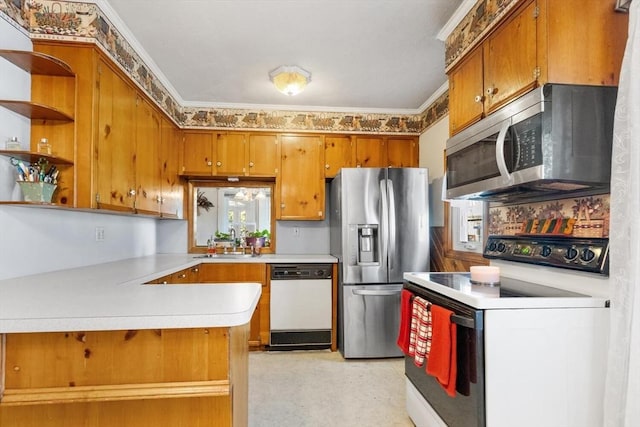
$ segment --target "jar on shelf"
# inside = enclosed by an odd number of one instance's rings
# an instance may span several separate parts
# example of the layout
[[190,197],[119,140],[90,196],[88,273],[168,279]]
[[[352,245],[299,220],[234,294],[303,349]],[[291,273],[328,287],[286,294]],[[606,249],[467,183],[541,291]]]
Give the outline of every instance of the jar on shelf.
[[5,146],[6,150],[20,150],[22,149],[21,144],[17,137],[14,136],[7,140]]
[[52,154],[52,151],[50,143],[49,143],[47,138],[41,138],[37,145],[37,149],[38,153],[50,155]]

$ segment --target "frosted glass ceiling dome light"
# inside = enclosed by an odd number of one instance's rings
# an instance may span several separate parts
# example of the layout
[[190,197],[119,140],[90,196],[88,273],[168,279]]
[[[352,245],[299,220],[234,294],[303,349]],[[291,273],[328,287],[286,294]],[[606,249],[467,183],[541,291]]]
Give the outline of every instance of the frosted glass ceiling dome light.
[[269,72],[269,79],[279,91],[286,95],[293,96],[303,91],[306,86],[311,80],[311,73],[297,66],[281,66]]

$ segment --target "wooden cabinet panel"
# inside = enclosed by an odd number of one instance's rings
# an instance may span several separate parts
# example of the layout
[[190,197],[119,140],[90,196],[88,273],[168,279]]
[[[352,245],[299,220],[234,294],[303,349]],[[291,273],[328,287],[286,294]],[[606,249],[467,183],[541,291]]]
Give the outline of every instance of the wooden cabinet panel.
[[356,167],[387,167],[387,154],[386,145],[384,137],[360,136],[355,136],[356,152]]
[[182,174],[187,175],[203,175],[208,176],[212,175],[213,167],[215,159],[214,156],[214,133],[210,131],[183,131],[183,153],[182,158],[183,162],[182,169]]
[[324,170],[324,145],[321,136],[284,135],[281,139],[281,160],[280,175],[277,181],[277,199],[279,204],[276,210],[276,219],[299,220],[319,220],[324,219],[325,191]]
[[246,135],[234,133],[217,134],[216,146],[215,150],[217,154],[216,163],[215,174],[226,176],[231,175],[240,176],[245,174],[246,168],[245,156],[246,142]]
[[532,1],[517,14],[500,26],[486,41],[483,46],[484,54],[484,69],[485,107],[487,115],[511,99],[534,88],[537,83],[538,74],[537,69],[536,36],[537,32],[536,23],[537,13],[536,2]]
[[324,169],[325,178],[331,178],[335,177],[341,168],[355,167],[355,155],[354,144],[351,136],[325,136],[325,145],[324,149],[325,161],[325,171]]
[[234,263],[230,264],[214,263],[204,263],[200,265],[199,283],[227,283],[256,282],[262,284],[262,293],[255,312],[252,317],[250,326],[249,343],[250,347],[255,348],[269,344],[269,336],[270,330],[269,319],[270,295],[267,277],[267,268],[266,264],[247,263]]
[[[540,11],[538,22],[538,33],[539,43],[538,58],[541,69],[540,80],[562,83],[576,83],[588,85],[602,85],[617,86],[619,78],[622,59],[626,42],[629,15],[624,13],[614,13],[613,8],[613,1],[596,2],[585,7],[584,2],[576,1],[537,0]],[[547,28],[547,35],[539,29]]]
[[160,147],[160,124],[159,119],[152,106],[144,98],[138,98],[136,110],[135,158],[136,172],[136,210],[143,213],[152,214],[159,213],[161,197],[160,193],[161,181],[161,172],[159,151]]
[[387,140],[387,147],[388,167],[418,167],[418,142],[417,138],[411,137],[412,138],[389,137]]
[[136,94],[132,87],[125,82],[104,62],[100,61],[99,71],[97,163],[95,176],[97,207],[115,210],[133,210],[135,186],[135,128],[136,106]]
[[184,190],[179,178],[179,171],[181,147],[182,141],[181,141],[179,129],[167,119],[163,117],[161,119],[161,137],[160,152],[161,174],[161,205],[160,212],[163,217],[181,218],[183,209],[182,204]]
[[485,98],[484,94],[483,73],[483,52],[481,46],[472,52],[449,74],[449,106],[450,130],[452,134],[481,119],[484,111],[483,104]]
[[248,155],[248,175],[253,176],[260,176],[275,177],[278,172],[279,155],[278,146],[278,138],[277,134],[249,134]]

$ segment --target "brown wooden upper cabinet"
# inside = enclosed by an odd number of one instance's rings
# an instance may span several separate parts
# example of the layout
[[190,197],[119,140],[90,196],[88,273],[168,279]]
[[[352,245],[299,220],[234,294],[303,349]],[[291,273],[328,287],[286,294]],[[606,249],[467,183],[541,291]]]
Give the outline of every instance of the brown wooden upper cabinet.
[[179,178],[180,166],[180,155],[182,151],[181,147],[182,141],[179,128],[165,118],[161,116],[161,137],[160,152],[161,174],[161,192],[162,196],[161,200],[160,213],[162,217],[173,218],[182,218],[183,212],[184,188]]
[[324,208],[325,204],[324,155],[324,142],[322,136],[306,135],[282,135],[281,140],[281,158],[280,175],[276,182],[276,219],[283,220],[322,220],[325,216]]
[[359,135],[355,137],[356,151],[356,160],[355,158],[356,167],[387,167],[387,154],[385,137],[381,136],[361,136]]
[[419,153],[418,138],[414,137],[387,137],[387,167],[417,167],[419,162]]
[[353,138],[350,136],[325,136],[325,172],[325,178],[331,178],[335,177],[342,167],[355,167],[354,144]]
[[263,177],[273,177],[277,175],[280,156],[278,134],[250,134],[248,138],[248,151],[246,152],[247,172],[248,176]]
[[586,8],[581,0],[530,0],[524,2],[505,17],[479,44],[448,71],[449,89],[450,133],[455,134],[514,99],[535,87],[548,83],[599,85],[617,85],[624,48],[629,15],[614,12],[614,1],[595,2]]
[[[140,213],[148,215],[174,217],[181,214],[182,192],[177,189],[180,185],[175,164],[164,167],[163,157],[179,158],[170,148],[162,149],[163,135],[167,143],[175,137],[178,129],[142,91],[107,57],[96,46],[45,40],[34,41],[34,50],[61,59],[75,71],[75,80],[64,76],[55,84],[48,78],[32,78],[32,93],[35,102],[49,98],[57,108],[74,113],[75,121],[62,125],[50,126],[47,135],[53,147],[61,156],[73,159],[73,167],[62,171],[58,192],[61,204],[87,209],[105,209],[127,213]],[[32,137],[39,138],[42,128],[37,122],[32,122]],[[173,199],[171,210],[165,210],[162,203],[166,199]],[[162,127],[162,120],[166,121],[164,134]],[[172,185],[163,185],[164,180]]]
[[275,177],[277,173],[278,147],[278,139],[276,134],[250,134],[242,132],[230,132],[220,133],[209,131],[190,130],[183,132],[183,161],[182,174],[193,176],[250,176]]

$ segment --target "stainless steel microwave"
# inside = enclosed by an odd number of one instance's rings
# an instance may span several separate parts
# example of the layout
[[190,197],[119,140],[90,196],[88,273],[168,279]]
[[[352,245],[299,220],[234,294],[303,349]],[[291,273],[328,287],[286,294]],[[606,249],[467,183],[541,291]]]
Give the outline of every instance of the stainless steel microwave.
[[600,193],[607,192],[610,187],[611,153],[613,134],[613,122],[617,91],[616,87],[549,84],[535,89],[449,139],[446,145],[447,168],[446,173],[447,198],[477,199],[504,203],[538,199],[571,194]]

